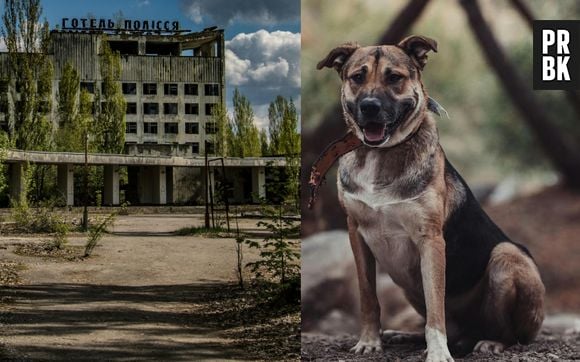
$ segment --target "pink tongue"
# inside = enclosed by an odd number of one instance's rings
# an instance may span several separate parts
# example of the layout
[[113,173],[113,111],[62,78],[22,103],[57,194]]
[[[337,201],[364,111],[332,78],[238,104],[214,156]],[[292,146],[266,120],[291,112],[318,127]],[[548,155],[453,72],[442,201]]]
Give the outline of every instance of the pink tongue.
[[383,139],[384,135],[385,125],[372,124],[366,127],[363,129],[364,135],[367,140],[372,142],[379,141]]

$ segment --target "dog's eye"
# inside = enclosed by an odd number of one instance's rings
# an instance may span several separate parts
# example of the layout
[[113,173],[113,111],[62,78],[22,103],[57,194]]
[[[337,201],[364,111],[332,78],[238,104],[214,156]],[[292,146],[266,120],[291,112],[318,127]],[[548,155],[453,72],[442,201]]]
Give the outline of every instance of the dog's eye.
[[400,75],[395,73],[392,73],[387,76],[387,81],[390,83],[395,83],[399,81],[404,77]]
[[364,74],[360,73],[355,73],[350,77],[352,81],[353,81],[358,84],[360,84],[364,82]]

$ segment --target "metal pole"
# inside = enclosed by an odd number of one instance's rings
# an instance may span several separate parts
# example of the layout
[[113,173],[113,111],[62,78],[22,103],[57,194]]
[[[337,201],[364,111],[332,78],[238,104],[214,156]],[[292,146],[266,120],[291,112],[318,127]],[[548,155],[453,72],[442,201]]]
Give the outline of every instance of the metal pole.
[[205,211],[205,228],[208,229],[210,228],[209,211],[208,199],[209,173],[209,164],[208,160],[207,147],[208,142],[206,139],[204,142],[205,165],[204,173],[205,183],[204,191]]
[[85,152],[84,175],[84,194],[83,221],[82,225],[83,231],[88,231],[88,130],[85,130]]
[[223,157],[221,158],[222,174],[222,180],[224,192],[224,199],[226,211],[226,215],[227,227],[229,233],[230,231],[229,208],[228,192],[229,190],[226,177],[225,170],[225,166]]

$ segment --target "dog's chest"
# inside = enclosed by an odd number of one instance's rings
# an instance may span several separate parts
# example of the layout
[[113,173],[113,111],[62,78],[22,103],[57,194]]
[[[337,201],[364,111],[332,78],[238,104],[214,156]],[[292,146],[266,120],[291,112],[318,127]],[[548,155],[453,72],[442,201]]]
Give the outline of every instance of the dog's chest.
[[421,287],[420,280],[420,261],[417,247],[410,237],[410,232],[416,227],[419,217],[420,209],[417,202],[418,196],[403,198],[397,194],[395,187],[377,181],[377,175],[376,170],[381,167],[379,157],[375,157],[371,154],[367,155],[364,166],[353,170],[352,165],[354,155],[348,154],[341,159],[339,170],[339,190],[343,204],[349,216],[354,218],[359,225],[358,230],[372,251],[381,267],[385,269],[396,283],[409,292]]

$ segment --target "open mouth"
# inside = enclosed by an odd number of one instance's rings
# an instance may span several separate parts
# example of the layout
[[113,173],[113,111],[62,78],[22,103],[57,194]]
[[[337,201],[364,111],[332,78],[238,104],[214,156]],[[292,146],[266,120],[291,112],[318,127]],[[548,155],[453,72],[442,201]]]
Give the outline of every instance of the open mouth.
[[382,143],[387,137],[387,128],[386,124],[380,123],[371,122],[362,129],[366,143],[370,145],[377,145]]

